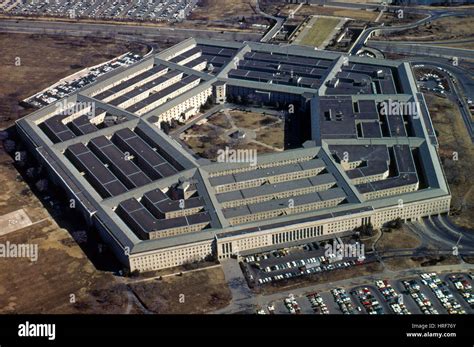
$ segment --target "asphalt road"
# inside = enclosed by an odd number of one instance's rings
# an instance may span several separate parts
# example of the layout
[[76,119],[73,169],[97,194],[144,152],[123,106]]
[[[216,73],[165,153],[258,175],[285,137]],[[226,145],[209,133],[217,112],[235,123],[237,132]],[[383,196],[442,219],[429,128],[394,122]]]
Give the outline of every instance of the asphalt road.
[[356,41],[353,45],[348,54],[354,55],[358,53],[362,49],[369,38],[374,31],[381,30],[385,31],[390,32],[402,31],[407,29],[414,28],[425,23],[426,22],[433,19],[433,15],[413,23],[397,26],[390,27],[380,26],[365,29],[359,36]]
[[[374,10],[383,7],[393,10],[403,8],[405,13],[422,14],[430,14],[443,13],[448,12],[445,8],[439,8],[435,7],[429,8],[422,8],[411,6],[390,5],[382,6],[381,4],[359,3],[339,1],[327,0],[308,0],[309,3],[313,5],[321,5],[335,7],[340,7],[354,9],[369,9]],[[450,12],[465,13],[474,14],[474,9],[457,9],[454,7],[449,9],[449,13]]]
[[474,50],[459,48],[446,47],[437,45],[432,45],[416,43],[410,43],[391,41],[369,41],[366,46],[386,52],[399,53],[409,55],[427,55],[437,57],[442,57],[450,59],[456,57],[460,59],[474,59]]
[[[415,22],[401,25],[397,26],[386,26],[382,25],[375,27],[365,29],[359,36],[356,41],[351,48],[349,53],[354,55],[362,49],[371,35],[374,31],[397,32],[417,27],[425,23],[433,21],[440,18],[446,17],[463,15],[472,14],[472,11],[466,11],[468,10],[462,12],[458,11],[446,10],[437,10],[439,11],[420,9],[419,12],[411,12],[413,13],[424,14],[428,16]],[[408,12],[406,6],[402,11]]]
[[267,42],[271,40],[281,29],[285,20],[284,18],[270,15],[261,10],[260,5],[258,0],[257,0],[256,5],[256,11],[262,16],[275,21],[275,23],[271,29],[259,40],[262,42]]
[[178,28],[155,27],[113,24],[78,23],[68,22],[19,20],[19,21],[2,19],[0,22],[0,32],[17,33],[42,34],[58,34],[76,36],[96,35],[97,36],[132,36],[138,39],[147,40],[152,40],[158,38],[174,38],[179,40],[183,40],[191,37],[208,38],[235,41],[259,41],[261,37],[260,33],[237,32]]

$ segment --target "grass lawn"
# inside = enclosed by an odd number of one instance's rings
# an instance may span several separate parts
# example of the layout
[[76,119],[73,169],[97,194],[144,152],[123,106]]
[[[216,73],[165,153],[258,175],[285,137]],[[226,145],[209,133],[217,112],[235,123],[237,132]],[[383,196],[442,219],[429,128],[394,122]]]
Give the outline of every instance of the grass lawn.
[[161,280],[156,280],[131,284],[129,285],[145,306],[153,312],[161,314],[196,314],[205,313],[217,309],[225,307],[231,301],[231,293],[226,283],[222,268],[218,267],[189,273],[185,273],[181,276],[176,276],[166,277]]
[[341,20],[333,18],[326,18],[320,17],[313,23],[312,27],[308,29],[303,37],[300,42],[301,45],[307,45],[316,47],[322,44],[326,39],[332,32],[339,22]]
[[393,249],[414,248],[418,247],[421,243],[418,237],[406,227],[404,226],[400,229],[394,229],[389,232],[383,232],[383,233],[376,246],[377,250],[381,251],[385,251]]

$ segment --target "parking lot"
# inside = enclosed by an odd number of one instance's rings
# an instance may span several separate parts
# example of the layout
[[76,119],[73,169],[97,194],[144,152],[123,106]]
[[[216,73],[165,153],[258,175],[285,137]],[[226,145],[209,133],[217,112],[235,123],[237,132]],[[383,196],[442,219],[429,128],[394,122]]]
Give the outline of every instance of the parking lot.
[[379,291],[374,287],[372,286],[356,287],[351,291],[351,295],[356,298],[357,302],[356,308],[359,312],[363,312],[369,314],[385,314],[390,313],[389,307],[386,302],[381,295]]
[[163,21],[174,22],[186,19],[196,6],[199,0],[133,0],[97,1],[93,3],[89,1],[83,0],[76,1],[68,0],[49,1],[45,0],[25,3],[9,0],[0,10],[15,15],[35,15],[61,17],[78,18],[106,19],[140,21]]
[[278,281],[287,280],[301,276],[316,275],[319,273],[332,271],[338,269],[347,268],[365,262],[366,258],[350,257],[342,257],[335,254],[328,254],[323,245],[317,242],[313,242],[304,245],[281,249],[276,251],[264,252],[243,257],[243,265],[248,281],[254,285],[263,285]]
[[297,296],[290,294],[278,300],[270,302],[264,307],[258,307],[257,312],[261,314],[398,314],[449,314],[463,313],[473,314],[474,310],[472,290],[472,275],[460,273],[439,275],[431,273],[410,278],[390,281],[386,280],[377,280],[372,284],[350,288],[335,287],[329,291],[319,292],[311,291]]
[[460,298],[460,304],[466,303],[462,306],[467,307],[467,310],[474,309],[474,297],[472,289],[472,281],[469,280],[469,276],[465,274],[452,274],[448,276],[445,276],[445,280],[452,289],[453,289],[454,295]]
[[389,282],[385,280],[380,280],[375,283],[378,290],[381,294],[385,303],[390,307],[390,311],[395,314],[405,315],[407,314],[411,314],[411,311],[407,307],[403,295],[395,290]]

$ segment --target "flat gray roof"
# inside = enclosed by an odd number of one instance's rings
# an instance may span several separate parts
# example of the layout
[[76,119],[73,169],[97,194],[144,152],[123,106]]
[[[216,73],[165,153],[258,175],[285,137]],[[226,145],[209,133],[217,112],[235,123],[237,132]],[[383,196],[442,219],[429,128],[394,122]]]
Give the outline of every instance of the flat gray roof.
[[[54,104],[44,108],[16,122],[20,133],[36,150],[35,154],[55,171],[66,187],[94,217],[94,221],[106,229],[119,246],[132,248],[132,254],[218,238],[351,214],[369,212],[375,209],[396,205],[401,195],[405,203],[450,195],[436,151],[437,142],[423,97],[417,90],[409,65],[401,62],[350,56],[345,66],[340,53],[315,50],[300,46],[285,47],[251,42],[228,42],[191,38],[129,67],[115,71],[100,78],[94,83],[64,99],[71,102],[92,101],[104,112],[122,120],[97,126],[81,116],[68,123],[55,113]],[[259,156],[256,168],[247,163],[218,163],[200,162],[153,124],[153,118],[207,89],[225,83],[230,92],[264,91],[270,95],[302,97],[294,100],[310,100],[312,140],[317,145]],[[284,209],[288,204],[288,198],[271,200],[225,209],[223,203],[312,187],[329,183],[331,188],[292,196],[295,207],[332,199],[342,199],[343,203],[334,207],[292,214],[290,210],[278,216],[231,227],[226,219],[249,214]],[[147,88],[178,74],[184,74],[181,81],[124,110],[113,106],[141,92],[140,87],[109,104],[96,100],[128,87],[163,70],[168,74],[142,86]],[[168,190],[184,178],[195,180],[197,193],[187,200],[184,206],[202,208],[199,213],[167,219],[158,214],[182,209],[176,196],[171,200]],[[155,240],[141,240],[134,228],[138,227],[145,232],[189,225],[195,223],[210,223],[206,230]],[[403,114],[386,117],[379,112],[380,103],[389,101],[419,101],[422,118],[410,118]],[[426,179],[426,188],[400,195],[389,196],[368,201],[361,194],[420,182],[420,172]],[[132,112],[197,79],[201,84],[139,117]],[[323,172],[308,178],[297,177],[272,184],[267,183],[268,177],[320,168]],[[200,52],[202,56],[192,61],[216,64],[216,70],[196,71],[193,64],[180,65],[175,63]],[[216,194],[215,186],[256,180],[260,183],[254,187]],[[352,184],[352,179],[381,173],[389,171],[388,178],[357,185]],[[360,160],[364,164],[345,172],[340,164],[346,151],[350,161]],[[89,97],[97,90],[103,90],[94,97]],[[116,211],[117,206],[121,206],[120,218]],[[146,68],[135,77],[127,77]],[[125,152],[132,152],[129,159]]]

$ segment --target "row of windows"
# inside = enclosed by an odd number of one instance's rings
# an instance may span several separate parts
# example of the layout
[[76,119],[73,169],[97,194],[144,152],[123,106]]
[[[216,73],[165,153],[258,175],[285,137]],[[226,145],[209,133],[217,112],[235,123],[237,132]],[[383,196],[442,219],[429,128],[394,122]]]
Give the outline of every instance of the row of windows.
[[381,224],[387,221],[392,220],[398,218],[408,218],[419,217],[429,215],[435,213],[448,212],[450,203],[449,198],[445,200],[439,200],[428,203],[420,204],[403,205],[403,207],[396,207],[390,210],[385,211],[381,211],[376,214],[376,220]]
[[190,215],[195,214],[201,211],[203,208],[201,205],[200,207],[190,208],[185,208],[165,213],[165,218],[168,219],[186,216]]
[[160,115],[160,121],[170,121],[173,119],[180,117],[182,113],[188,109],[193,108],[197,110],[200,106],[206,102],[208,97],[212,94],[212,89],[210,88],[186,100],[182,103],[174,107]]
[[230,218],[228,222],[232,225],[235,225],[258,220],[267,219],[281,215],[285,213],[288,214],[295,214],[325,208],[337,206],[340,202],[344,200],[343,198],[338,198],[336,199],[327,200],[293,207],[294,208],[287,207],[275,210],[257,213],[241,216]]
[[195,246],[184,248],[178,250],[166,251],[139,257],[134,257],[130,259],[130,265],[132,269],[138,269],[142,271],[151,270],[181,265],[187,262],[204,259],[206,257],[211,254],[212,250],[210,243],[208,244]]
[[[195,246],[172,251],[166,251],[142,257],[131,259],[131,266],[142,270],[147,269],[154,269],[174,266],[182,264],[188,261],[201,259],[212,253],[212,249],[210,243],[205,245]],[[295,230],[282,232],[271,235],[272,244],[277,244],[315,237],[322,236],[326,233],[332,233],[350,230],[361,224],[367,224],[371,222],[371,217],[362,217],[343,220],[324,225],[301,228]],[[391,220],[403,214],[406,218],[413,217],[413,212],[424,211],[431,211],[435,210],[440,212],[449,209],[449,199],[445,199],[423,204],[414,204],[408,208],[400,209],[396,207],[388,211],[376,213],[374,220],[384,222]],[[237,241],[237,249],[233,249],[232,242],[222,243],[220,247],[221,254],[220,257],[226,257],[234,251],[252,249],[264,246],[267,246],[268,235],[262,235],[241,239]]]
[[384,197],[401,194],[404,193],[415,191],[418,189],[418,183],[401,187],[399,187],[390,189],[386,189],[378,191],[369,192],[364,194],[364,197],[369,200]]
[[[127,108],[145,99],[155,92],[158,92],[168,87],[177,82],[182,78],[182,74],[180,74],[161,83],[157,85],[152,88],[145,90],[141,93],[117,105],[118,107],[123,108]],[[114,99],[120,95],[117,95],[117,96],[112,99]]]
[[345,170],[350,170],[354,169],[358,167],[362,164],[362,161],[350,161],[352,162],[344,161],[345,160],[341,161],[341,165],[344,169]]
[[181,234],[200,231],[205,228],[208,224],[208,222],[204,223],[187,225],[182,227],[174,228],[162,231],[150,232],[149,235],[150,239],[154,239],[173,236]]
[[267,246],[268,244],[268,239],[267,235],[263,235],[263,236],[254,237],[242,239],[237,241],[237,244],[239,248],[239,250],[244,251],[242,250],[252,249],[260,247]]
[[244,199],[228,201],[221,204],[223,208],[231,208],[246,205],[259,203],[267,201],[274,199],[279,199],[284,198],[301,195],[309,193],[328,190],[329,188],[333,187],[335,183],[329,183],[324,185],[312,186],[300,189],[290,191],[286,191],[273,194],[262,195],[250,198]]
[[211,173],[209,175],[210,178],[228,175],[237,173],[250,171],[258,169],[274,167],[282,166],[311,160],[314,157],[310,156],[302,157],[296,159],[280,160],[282,161],[271,162],[264,164],[259,164],[255,167],[241,167],[241,168],[225,170]]
[[267,181],[271,184],[294,180],[311,177],[318,175],[324,168],[317,168],[315,169],[311,169],[305,170],[268,177],[263,177],[252,180],[240,182],[231,183],[214,187],[217,193],[227,192],[242,189],[251,188],[259,186]]
[[[147,83],[160,77],[166,73],[168,69],[164,69],[166,70],[161,71],[130,86],[119,91],[118,92],[103,99],[104,102],[108,102],[117,98]],[[175,77],[166,81],[155,87],[145,91],[146,98],[151,91],[158,91],[168,86],[178,80],[179,80],[180,76],[177,80]],[[123,106],[118,107],[127,107],[132,104],[126,106],[124,102]],[[137,97],[145,95],[143,93],[137,96]]]
[[388,176],[388,171],[383,173],[374,175],[360,177],[358,178],[351,179],[352,184],[355,184],[353,185],[368,183],[382,180],[387,178]]
[[362,224],[368,224],[368,221],[370,221],[370,217],[365,217],[361,219],[358,218],[348,219],[335,222],[328,224],[328,232],[331,233],[338,232],[342,232],[350,230],[352,230],[356,227]]
[[276,244],[294,241],[323,235],[324,229],[322,225],[318,225],[320,226],[308,227],[291,231],[283,232],[276,234],[272,234],[272,244]]
[[188,84],[187,84],[171,93],[167,95],[162,97],[162,98],[151,103],[142,108],[136,112],[136,114],[141,115],[147,112],[152,109],[156,108],[161,105],[165,103],[170,99],[174,98],[193,88],[199,84],[200,80],[198,79],[193,82]]
[[127,80],[132,78],[146,71],[151,69],[153,66],[151,65],[139,70],[132,74],[130,74],[112,83],[108,84],[102,88],[94,90],[91,94],[91,96],[94,96],[99,94],[106,90],[107,90],[120,84]]

